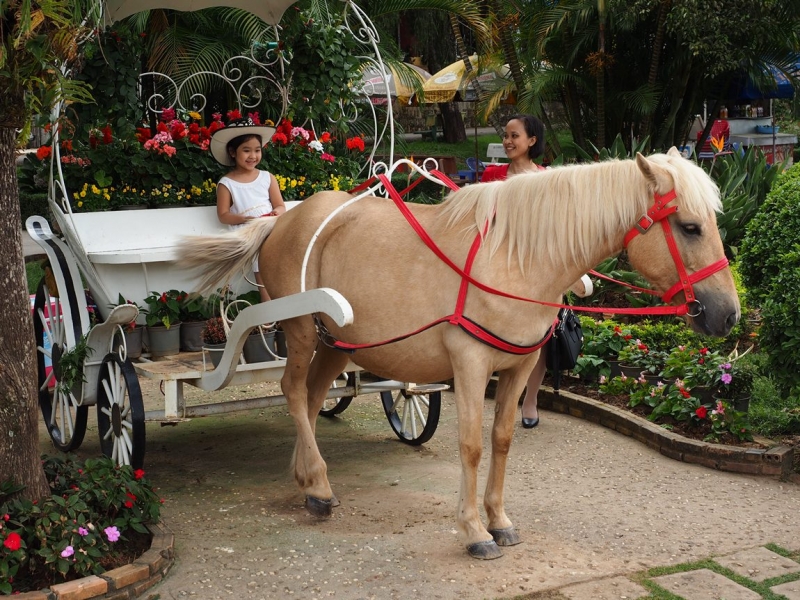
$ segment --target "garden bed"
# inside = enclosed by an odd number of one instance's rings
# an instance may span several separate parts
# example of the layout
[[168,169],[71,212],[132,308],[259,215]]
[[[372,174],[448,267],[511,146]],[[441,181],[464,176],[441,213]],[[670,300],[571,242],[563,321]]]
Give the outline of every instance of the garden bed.
[[797,478],[794,447],[778,441],[772,442],[759,440],[754,442],[740,441],[732,436],[716,442],[703,441],[706,435],[700,426],[693,427],[676,421],[680,427],[673,425],[671,430],[649,421],[643,413],[648,407],[631,408],[627,404],[627,397],[613,397],[602,395],[595,389],[570,379],[562,382],[561,392],[557,394],[549,387],[543,386],[539,395],[539,408],[572,415],[598,423],[637,440],[673,459],[727,471],[743,473],[775,476],[793,480]]

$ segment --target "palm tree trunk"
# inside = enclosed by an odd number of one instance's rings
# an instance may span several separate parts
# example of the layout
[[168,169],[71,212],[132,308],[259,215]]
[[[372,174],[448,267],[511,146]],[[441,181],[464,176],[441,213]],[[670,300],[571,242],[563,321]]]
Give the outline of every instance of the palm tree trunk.
[[[470,76],[474,69],[473,68],[461,33],[457,15],[450,12],[450,20],[451,26],[457,45],[457,49],[460,59],[464,62],[466,70],[467,76]],[[495,129],[498,135],[502,136],[504,128],[504,123],[500,123],[496,113],[491,113],[488,118],[489,122]],[[474,85],[478,98],[482,98],[485,95],[481,85],[477,80],[474,80]]]
[[[656,83],[658,70],[660,62],[660,57],[662,52],[666,27],[666,18],[671,6],[671,0],[660,0],[656,32],[654,40],[653,49],[648,77],[648,85],[653,88]],[[653,115],[648,113],[641,124],[640,133],[641,138],[651,134],[650,130]]]
[[597,130],[596,145],[599,150],[605,147],[605,139],[606,135],[605,128],[605,35],[605,0],[598,0],[599,26],[598,51],[599,61],[596,74]]

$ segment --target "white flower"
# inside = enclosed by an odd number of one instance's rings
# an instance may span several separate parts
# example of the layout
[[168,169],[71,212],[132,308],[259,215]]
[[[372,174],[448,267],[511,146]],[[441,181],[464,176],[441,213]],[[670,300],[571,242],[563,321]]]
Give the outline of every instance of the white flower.
[[309,142],[308,146],[312,149],[318,152],[322,152],[324,149],[322,143],[317,140],[316,140]]

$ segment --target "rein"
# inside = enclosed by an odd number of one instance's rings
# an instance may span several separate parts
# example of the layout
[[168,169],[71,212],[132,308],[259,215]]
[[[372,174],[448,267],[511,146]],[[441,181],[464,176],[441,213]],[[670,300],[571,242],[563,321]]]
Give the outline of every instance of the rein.
[[[436,320],[412,332],[376,343],[353,344],[334,339],[317,318],[321,341],[330,347],[350,352],[360,349],[374,348],[403,340],[445,322],[457,325],[474,338],[497,349],[514,354],[529,354],[541,348],[552,336],[557,318],[542,340],[531,346],[520,346],[501,339],[463,315],[463,309],[469,285],[496,296],[557,308],[569,308],[578,312],[647,315],[668,315],[698,317],[704,310],[704,306],[698,301],[691,285],[708,277],[728,266],[728,258],[723,258],[693,273],[688,274],[676,243],[667,217],[679,208],[667,205],[677,197],[675,189],[663,195],[654,193],[654,203],[650,208],[625,235],[623,244],[625,248],[637,235],[647,233],[655,222],[660,222],[672,257],[679,275],[679,281],[660,296],[664,302],[668,302],[680,291],[684,292],[685,302],[679,305],[642,308],[627,308],[580,307],[522,297],[492,288],[470,276],[472,264],[490,224],[485,224],[483,232],[478,233],[471,246],[464,269],[453,262],[436,244],[409,209],[386,175],[380,173],[377,177],[401,213],[427,247],[462,279],[454,313]],[[460,188],[439,170],[431,170],[432,174],[454,191]],[[592,271],[596,276],[613,281],[613,279]],[[634,288],[649,293],[655,292],[642,288]],[[694,305],[695,312],[690,312],[690,305]]]

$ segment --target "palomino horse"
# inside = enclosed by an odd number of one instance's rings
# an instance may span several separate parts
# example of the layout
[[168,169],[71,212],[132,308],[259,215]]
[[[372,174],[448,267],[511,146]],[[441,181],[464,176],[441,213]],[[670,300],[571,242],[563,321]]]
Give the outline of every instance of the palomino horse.
[[[482,559],[502,556],[499,546],[517,544],[520,539],[504,509],[504,479],[518,401],[539,352],[524,354],[514,349],[542,341],[553,323],[561,294],[587,270],[627,246],[630,263],[662,293],[680,282],[672,304],[689,306],[685,319],[697,332],[724,337],[740,317],[740,306],[717,229],[715,213],[721,206],[718,189],[706,173],[672,148],[668,153],[628,160],[555,168],[498,182],[470,186],[452,193],[440,206],[405,204],[446,258],[471,274],[466,278],[430,251],[391,200],[364,196],[336,214],[335,209],[354,197],[343,192],[321,192],[278,218],[259,219],[238,231],[211,238],[187,238],[180,251],[183,265],[205,268],[203,293],[248,266],[260,247],[259,264],[273,299],[320,286],[337,290],[353,305],[354,323],[341,328],[325,317],[306,316],[282,322],[289,354],[281,384],[297,429],[293,471],[312,515],[330,516],[333,494],[315,438],[315,421],[333,379],[345,369],[348,359],[380,377],[424,383],[454,378],[462,469],[457,524],[469,554]],[[477,471],[482,452],[482,420],[485,389],[492,372],[499,372],[492,437],[491,463],[483,499],[489,524],[482,524],[477,503]],[[401,336],[422,329],[419,333],[392,343],[345,353],[331,347],[331,339],[364,345]],[[481,340],[483,330],[512,345],[501,350]],[[545,301],[543,305],[497,295],[486,287],[508,294]],[[424,326],[449,315],[458,328],[445,322],[424,330]],[[669,227],[655,226],[648,232],[648,225],[666,217]],[[459,290],[467,296],[457,306]]]

